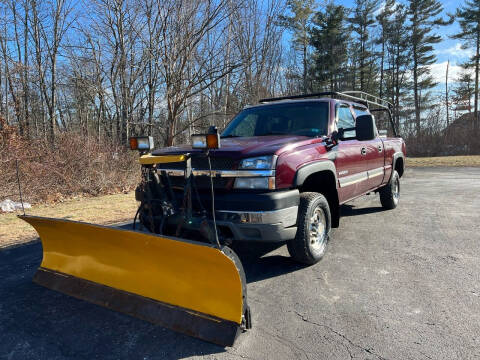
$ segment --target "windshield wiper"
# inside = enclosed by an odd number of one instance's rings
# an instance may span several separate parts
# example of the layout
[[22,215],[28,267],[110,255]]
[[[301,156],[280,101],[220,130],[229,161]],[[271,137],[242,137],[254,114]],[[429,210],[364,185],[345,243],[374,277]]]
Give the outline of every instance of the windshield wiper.
[[220,138],[230,138],[239,137],[243,137],[239,135],[228,134],[230,135],[221,136]]
[[259,135],[256,136],[263,136],[278,135],[289,135],[288,133],[284,132],[270,132],[266,133]]

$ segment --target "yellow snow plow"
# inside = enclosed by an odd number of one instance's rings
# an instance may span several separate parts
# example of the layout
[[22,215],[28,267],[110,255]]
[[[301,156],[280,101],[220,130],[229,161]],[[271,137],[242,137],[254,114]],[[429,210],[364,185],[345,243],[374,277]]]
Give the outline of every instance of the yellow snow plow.
[[[167,181],[157,183],[157,196],[163,196],[161,203],[165,211],[161,222],[168,223],[168,218],[173,218],[175,227],[161,225],[160,229],[135,230],[135,219],[132,229],[90,224],[66,220],[24,215],[20,217],[36,229],[42,242],[43,260],[33,279],[36,283],[59,292],[125,313],[185,334],[224,346],[231,346],[238,334],[251,326],[250,313],[246,299],[246,282],[241,262],[233,251],[219,241],[215,223],[196,216],[191,211],[189,198],[180,205],[167,199],[170,190]],[[178,161],[186,162],[185,178],[190,181],[193,174],[188,169],[190,156],[153,156],[145,154],[140,157],[144,177],[152,176],[156,164]],[[151,199],[142,202],[135,218],[153,203]],[[191,190],[185,190],[186,197],[191,196]],[[183,223],[189,228],[183,232]],[[198,232],[192,231],[196,226]]]

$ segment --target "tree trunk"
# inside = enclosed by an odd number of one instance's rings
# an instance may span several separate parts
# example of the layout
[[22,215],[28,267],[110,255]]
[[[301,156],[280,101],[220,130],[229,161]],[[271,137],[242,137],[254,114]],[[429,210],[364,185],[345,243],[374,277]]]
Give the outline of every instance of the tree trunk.
[[24,2],[25,21],[24,19],[24,76],[23,74],[24,80],[24,106],[25,128],[25,134],[28,140],[30,136],[30,125],[29,102],[29,87],[28,64],[28,4],[26,0]]
[[476,137],[478,143],[478,138],[479,122],[478,111],[479,111],[478,107],[479,93],[479,73],[480,63],[479,65],[480,57],[480,32],[477,31],[476,47],[475,66],[475,80],[474,103],[474,129],[475,139]]
[[51,97],[49,109],[49,113],[50,121],[49,126],[50,142],[53,148],[55,144],[55,138],[56,116],[56,58],[57,56],[55,51],[51,60],[52,61],[51,76]]
[[446,76],[445,90],[446,94],[446,110],[447,124],[447,128],[449,125],[449,106],[448,89],[448,79],[449,63],[449,59],[447,63]]
[[307,45],[304,41],[303,48],[303,93],[306,94],[307,92]]
[[385,41],[385,33],[382,27],[382,48],[380,66],[380,76],[379,97],[382,98],[383,92],[384,72],[384,61]]
[[413,88],[414,92],[415,114],[415,118],[416,136],[419,136],[421,131],[420,108],[420,103],[418,91],[418,72],[417,51],[416,44],[414,44],[413,49],[414,66],[413,71]]

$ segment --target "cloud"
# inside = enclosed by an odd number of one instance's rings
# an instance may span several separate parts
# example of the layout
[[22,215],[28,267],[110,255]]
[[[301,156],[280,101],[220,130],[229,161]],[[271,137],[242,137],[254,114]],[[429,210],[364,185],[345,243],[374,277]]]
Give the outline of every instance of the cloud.
[[462,43],[458,42],[453,46],[448,48],[437,50],[437,55],[443,54],[451,56],[454,58],[463,60],[471,57],[475,54],[474,53],[473,49],[469,48],[465,49],[462,48]]
[[[376,17],[381,14],[384,10],[386,5],[386,1],[382,1],[378,7],[374,12],[374,16]],[[396,10],[400,5],[397,3],[395,3],[392,8],[392,10]],[[394,15],[392,14],[391,18],[393,18]]]
[[[446,78],[447,61],[443,61],[445,62],[436,63],[430,66],[430,72],[435,81],[444,85]],[[449,83],[454,83],[459,76],[464,70],[461,66],[452,64],[450,61],[449,71],[448,75]],[[472,73],[473,75],[473,70]]]

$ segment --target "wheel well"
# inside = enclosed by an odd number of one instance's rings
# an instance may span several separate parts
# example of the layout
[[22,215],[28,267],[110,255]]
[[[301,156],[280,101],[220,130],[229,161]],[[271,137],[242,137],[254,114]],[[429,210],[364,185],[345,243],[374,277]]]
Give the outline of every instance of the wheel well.
[[312,174],[307,177],[299,189],[300,192],[315,192],[322,193],[326,198],[329,204],[330,209],[331,213],[332,223],[332,227],[335,228],[339,227],[339,220],[340,216],[338,194],[336,184],[336,179],[334,174],[330,171],[321,171]]
[[404,159],[401,157],[400,157],[396,160],[395,165],[395,169],[393,170],[396,170],[400,177],[403,175],[404,171]]

